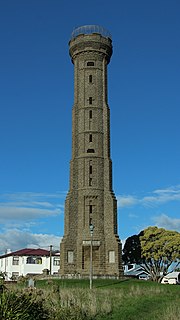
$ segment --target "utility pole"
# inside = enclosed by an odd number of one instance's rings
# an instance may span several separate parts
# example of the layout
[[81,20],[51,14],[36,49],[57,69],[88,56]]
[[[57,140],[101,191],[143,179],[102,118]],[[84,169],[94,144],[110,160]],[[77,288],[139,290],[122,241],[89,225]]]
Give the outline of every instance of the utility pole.
[[52,247],[54,246],[50,245],[50,276],[52,273]]
[[94,227],[92,223],[91,223],[89,227],[90,229],[91,240],[90,243],[90,289],[92,289],[92,285],[93,271],[93,264],[92,266],[93,260],[93,235]]

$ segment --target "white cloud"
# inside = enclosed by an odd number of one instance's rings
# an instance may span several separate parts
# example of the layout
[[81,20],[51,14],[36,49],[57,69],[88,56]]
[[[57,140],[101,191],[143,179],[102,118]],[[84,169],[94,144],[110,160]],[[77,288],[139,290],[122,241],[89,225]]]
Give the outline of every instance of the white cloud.
[[[61,214],[63,211],[64,205],[59,203],[61,197],[62,201],[62,194],[58,193],[51,194],[41,193],[35,193],[29,192],[27,193],[8,193],[0,195],[0,223],[4,223],[10,220],[21,220],[25,221],[33,219],[37,219],[46,216],[55,216]],[[64,198],[64,193],[63,196]]]
[[52,245],[54,249],[59,249],[60,242],[62,238],[58,236],[51,234],[35,234],[28,232],[22,231],[18,229],[10,229],[3,232],[5,233],[0,233],[0,242],[1,254],[3,254],[7,249],[11,249],[11,251],[13,251],[29,247],[30,248],[43,248],[47,250],[48,250],[49,246]]
[[162,189],[154,190],[150,196],[143,197],[141,201],[143,205],[148,206],[156,206],[162,203],[166,203],[172,201],[180,201],[180,185],[176,186],[174,186],[164,189]]
[[127,207],[136,205],[139,201],[136,197],[129,195],[125,196],[125,195],[120,196],[122,195],[118,196],[117,197],[117,201],[118,207]]
[[178,186],[172,186],[168,188],[162,189],[158,189],[151,192],[144,196],[140,197],[132,195],[121,195],[117,196],[118,206],[119,207],[128,207],[132,206],[139,205],[146,207],[150,207],[151,208],[159,206],[160,204],[175,201],[180,201],[180,185],[176,185]]
[[61,213],[61,210],[59,209],[48,210],[37,208],[19,207],[0,207],[0,222],[3,223],[8,220],[23,220],[36,219],[40,217],[47,216],[52,216],[57,215]]
[[166,228],[164,229],[170,230],[174,230],[180,232],[180,219],[174,218],[172,218],[166,215],[167,214],[162,214],[159,216],[157,216],[153,218],[154,223],[159,227]]
[[5,199],[11,201],[18,201],[16,200],[23,201],[30,201],[34,200],[37,201],[37,199],[41,201],[47,199],[54,199],[59,198],[57,199],[63,198],[67,194],[64,192],[46,193],[36,192],[17,192],[15,193],[8,193],[0,194],[0,199]]

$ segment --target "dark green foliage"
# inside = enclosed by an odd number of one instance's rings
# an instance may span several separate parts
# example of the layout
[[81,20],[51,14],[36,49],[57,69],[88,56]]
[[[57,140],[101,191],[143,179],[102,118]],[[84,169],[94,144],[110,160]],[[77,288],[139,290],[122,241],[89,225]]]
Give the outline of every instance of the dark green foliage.
[[140,236],[144,235],[143,234],[143,231],[138,234],[139,235],[134,235],[128,238],[127,239],[124,246],[123,251],[123,253],[122,258],[125,264],[133,263],[137,263],[138,264],[143,262],[141,254],[142,248],[141,250]]

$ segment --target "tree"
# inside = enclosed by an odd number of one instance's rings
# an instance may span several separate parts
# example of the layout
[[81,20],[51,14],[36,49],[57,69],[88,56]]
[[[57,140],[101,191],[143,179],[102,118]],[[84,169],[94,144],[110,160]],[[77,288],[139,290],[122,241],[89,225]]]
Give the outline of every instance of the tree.
[[[137,234],[136,242],[133,242],[133,244],[137,245],[137,250],[130,248],[129,253],[126,250],[129,245],[125,245],[125,253],[123,249],[125,255],[123,259],[124,261],[140,263],[142,268],[149,274],[152,280],[160,282],[164,276],[168,273],[168,270],[174,261],[174,270],[179,265],[180,257],[180,233],[173,231],[169,231],[162,228],[153,227],[149,227]],[[134,253],[135,251],[140,252],[135,257]],[[135,236],[131,237],[131,240],[136,238]],[[130,242],[129,237],[126,241]]]
[[125,264],[134,263],[140,263],[142,262],[141,253],[141,245],[139,237],[139,235],[134,235],[130,237],[126,240],[123,250],[123,254],[122,258]]
[[180,254],[180,233],[173,231],[169,231],[162,228],[152,227],[148,227],[150,228],[145,229],[143,235],[140,236],[141,248],[142,250],[141,255],[144,260],[144,267],[147,272],[151,275],[152,280],[160,282],[162,279],[168,272],[169,267],[172,265],[172,261],[176,263],[174,269],[179,264]]

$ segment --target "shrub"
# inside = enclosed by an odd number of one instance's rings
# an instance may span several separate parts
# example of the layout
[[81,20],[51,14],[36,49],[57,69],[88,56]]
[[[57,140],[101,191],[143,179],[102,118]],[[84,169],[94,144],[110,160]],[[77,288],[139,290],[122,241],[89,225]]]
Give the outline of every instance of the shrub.
[[48,319],[48,315],[43,299],[39,299],[38,296],[31,292],[27,292],[19,291],[21,292],[8,291],[4,291],[0,296],[0,319],[13,320],[32,320],[36,319],[37,320]]

